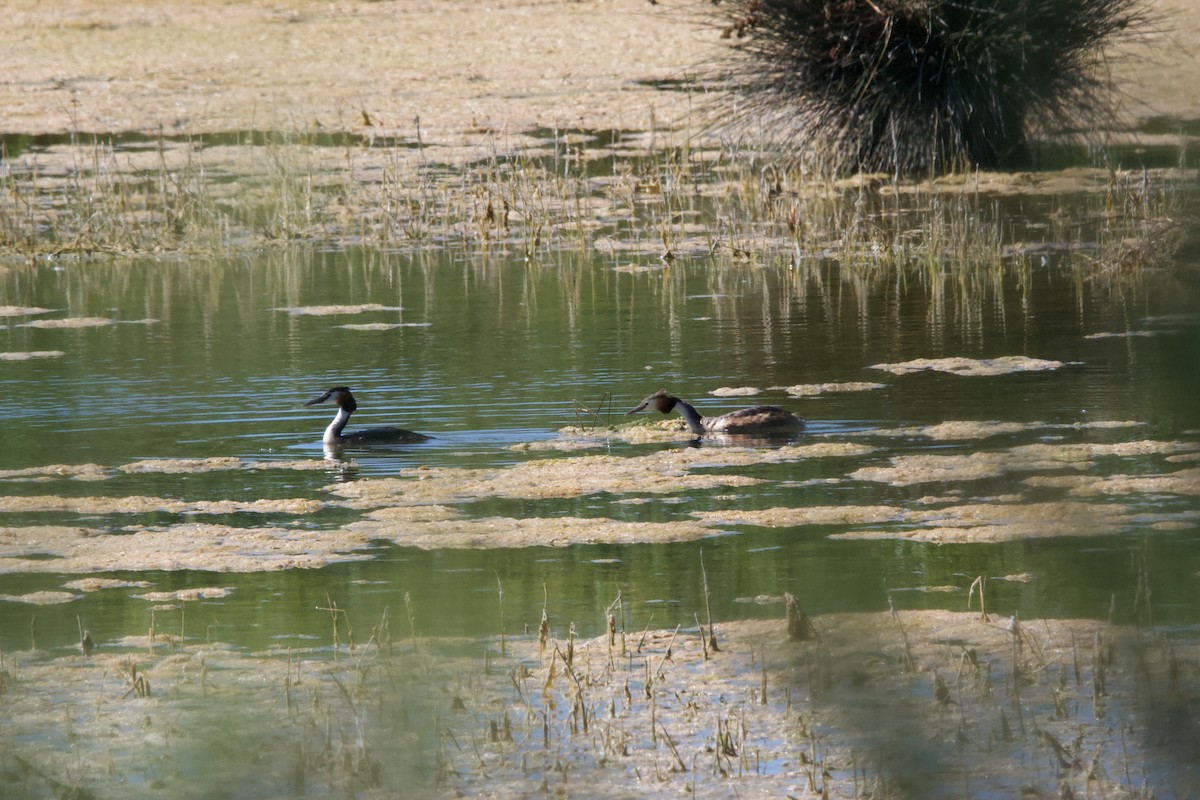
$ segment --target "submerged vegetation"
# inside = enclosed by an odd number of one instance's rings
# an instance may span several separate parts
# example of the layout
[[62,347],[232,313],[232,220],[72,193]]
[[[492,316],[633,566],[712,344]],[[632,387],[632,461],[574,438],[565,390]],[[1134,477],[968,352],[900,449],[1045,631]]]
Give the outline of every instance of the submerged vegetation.
[[95,643],[82,627],[79,653],[51,657],[35,650],[0,654],[0,700],[6,717],[5,736],[28,744],[0,753],[8,797],[159,797],[263,796],[390,797],[401,784],[407,796],[520,795],[759,797],[903,798],[978,795],[1132,798],[1166,796],[1194,785],[1195,719],[1171,711],[1195,700],[1197,650],[1146,628],[1101,622],[1005,618],[985,610],[985,581],[976,579],[967,610],[808,616],[792,594],[754,600],[775,610],[774,619],[727,622],[697,608],[694,626],[659,629],[617,595],[607,607],[600,636],[580,637],[576,622],[557,619],[543,605],[540,622],[515,636],[503,632],[503,586],[496,607],[501,630],[466,651],[422,632],[421,597],[404,596],[405,621],[395,625],[390,607],[371,619],[329,596],[310,613],[329,619],[325,641],[245,653],[213,638],[213,627],[188,634],[185,596],[150,608],[148,634]]

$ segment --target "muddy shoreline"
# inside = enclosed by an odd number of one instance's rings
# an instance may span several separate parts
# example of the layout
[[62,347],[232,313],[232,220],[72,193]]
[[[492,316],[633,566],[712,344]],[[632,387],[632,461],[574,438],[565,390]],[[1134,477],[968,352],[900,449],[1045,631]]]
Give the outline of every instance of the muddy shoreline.
[[[697,82],[725,50],[719,27],[705,25],[705,5],[684,0],[652,4],[639,0],[560,2],[556,0],[405,0],[401,2],[202,2],[171,0],[144,3],[73,0],[51,4],[19,0],[6,4],[6,24],[0,31],[0,105],[5,111],[2,134],[224,133],[247,130],[351,131],[411,137],[456,146],[488,136],[520,135],[541,128],[693,133],[699,128],[703,89]],[[1130,125],[1152,118],[1195,120],[1199,113],[1189,90],[1200,75],[1200,27],[1186,0],[1152,0],[1148,5],[1163,23],[1125,56],[1114,54],[1114,75]]]

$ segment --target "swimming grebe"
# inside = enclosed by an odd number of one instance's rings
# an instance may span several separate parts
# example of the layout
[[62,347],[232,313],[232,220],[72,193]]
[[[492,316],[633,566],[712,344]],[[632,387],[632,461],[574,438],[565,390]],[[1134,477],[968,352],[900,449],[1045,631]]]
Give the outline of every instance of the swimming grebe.
[[361,445],[414,443],[427,441],[433,437],[394,427],[370,428],[346,434],[342,433],[351,415],[357,408],[357,404],[349,388],[342,386],[328,389],[320,396],[307,402],[305,406],[318,405],[332,400],[338,407],[337,414],[325,431],[322,440],[325,445]]
[[806,423],[803,419],[786,410],[776,406],[759,406],[738,410],[714,417],[704,417],[690,404],[667,393],[664,388],[647,397],[635,408],[626,414],[630,415],[648,409],[657,410],[665,415],[674,410],[679,411],[694,434],[701,435],[706,433],[741,434],[783,433],[801,430]]

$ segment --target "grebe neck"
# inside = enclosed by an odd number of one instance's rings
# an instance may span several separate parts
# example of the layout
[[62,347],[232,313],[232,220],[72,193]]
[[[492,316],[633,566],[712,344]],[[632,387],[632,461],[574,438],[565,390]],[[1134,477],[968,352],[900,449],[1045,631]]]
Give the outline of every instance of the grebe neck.
[[342,431],[346,426],[350,418],[350,412],[343,407],[339,407],[334,419],[326,429],[322,440],[324,444],[336,444],[342,440]]
[[707,431],[703,424],[703,418],[695,408],[686,401],[675,399],[675,404],[680,413],[685,420],[690,430],[696,434],[702,434]]

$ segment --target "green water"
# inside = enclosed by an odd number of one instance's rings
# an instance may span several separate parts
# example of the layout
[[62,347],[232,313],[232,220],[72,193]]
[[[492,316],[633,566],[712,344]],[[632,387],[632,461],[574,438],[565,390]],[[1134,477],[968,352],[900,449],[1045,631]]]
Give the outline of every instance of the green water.
[[[576,423],[575,401],[596,407],[610,394],[614,423],[644,395],[664,385],[710,414],[761,401],[783,404],[810,420],[801,442],[867,442],[878,449],[869,456],[809,460],[728,470],[765,480],[755,487],[629,502],[605,493],[564,500],[489,499],[461,505],[469,516],[593,516],[670,522],[699,510],[882,504],[918,507],[920,498],[957,492],[960,500],[1018,494],[1027,499],[1061,499],[1064,492],[1026,487],[1023,472],[983,480],[898,486],[844,477],[900,454],[973,453],[1035,442],[1200,441],[1200,272],[1193,263],[1116,279],[1051,262],[975,275],[970,285],[920,271],[865,274],[814,261],[796,266],[681,259],[662,269],[656,259],[567,252],[536,263],[447,246],[410,253],[301,251],[233,259],[121,263],[47,260],[0,271],[0,305],[49,308],[46,314],[9,317],[0,328],[0,352],[62,351],[62,357],[0,362],[1,471],[90,462],[112,469],[139,459],[222,457],[281,462],[323,458],[320,436],[331,412],[301,405],[330,385],[349,384],[360,402],[350,428],[392,423],[436,436],[426,445],[353,453],[354,469],[223,471],[195,474],[118,474],[103,481],[3,478],[3,495],[146,496],[187,500],[326,499],[332,482],[391,476],[410,466],[501,467],[548,454],[514,449]],[[972,578],[1030,573],[1032,580],[989,583],[989,608],[1026,617],[1053,616],[1135,619],[1139,571],[1150,576],[1154,622],[1194,628],[1200,621],[1200,539],[1194,494],[1126,494],[1117,499],[1138,510],[1175,514],[1185,522],[1166,531],[1133,521],[1115,533],[982,544],[830,540],[842,527],[726,527],[692,543],[421,551],[382,543],[364,560],[317,569],[238,574],[154,570],[101,576],[150,581],[155,592],[206,586],[233,587],[230,596],[189,605],[189,636],[211,636],[249,649],[290,642],[328,643],[328,616],[315,610],[331,598],[365,626],[387,607],[397,614],[409,594],[419,631],[432,635],[484,635],[536,627],[544,602],[558,628],[574,622],[583,634],[601,631],[605,609],[620,592],[634,627],[690,625],[701,606],[704,564],[716,618],[776,616],[779,609],[745,600],[792,591],[811,613],[925,607],[965,608]],[[0,651],[27,649],[35,616],[38,647],[66,652],[78,641],[78,617],[100,642],[146,632],[150,603],[132,596],[147,590],[117,587],[49,607],[0,602]],[[1067,362],[1058,370],[980,378],[929,372],[898,376],[868,368],[876,363],[951,356],[990,358],[1013,354]],[[27,511],[0,513],[0,526],[78,525],[106,532],[182,521],[172,513],[99,515]],[[950,420],[1045,423],[1029,432],[964,441],[872,436],[872,432]],[[230,514],[205,521],[334,530],[357,514],[329,508],[312,515]],[[60,589],[73,575],[0,573],[0,596]],[[772,386],[877,380],[886,388],[797,399]],[[1161,456],[1110,458],[1088,469],[1099,474],[1156,474],[1170,470]],[[99,316],[115,323],[79,329],[30,328],[31,320]],[[371,303],[385,310],[322,316],[292,314],[296,307]],[[602,452],[631,457],[670,445],[613,442]],[[1082,430],[1044,427],[1109,420],[1135,421],[1137,428]],[[755,398],[717,398],[708,393],[721,386],[762,388]],[[398,323],[388,330],[353,330],[343,324]],[[631,261],[653,269],[630,273]]]

